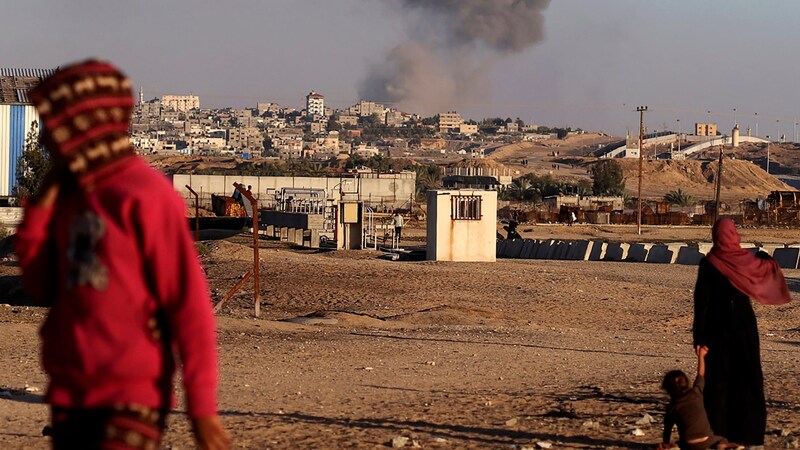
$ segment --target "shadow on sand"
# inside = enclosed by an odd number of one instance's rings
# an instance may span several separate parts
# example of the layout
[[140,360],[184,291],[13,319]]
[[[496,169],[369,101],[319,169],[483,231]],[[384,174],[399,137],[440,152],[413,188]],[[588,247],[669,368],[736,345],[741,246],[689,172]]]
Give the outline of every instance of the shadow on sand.
[[642,448],[642,444],[611,439],[599,439],[586,436],[562,436],[557,434],[532,432],[451,424],[443,424],[426,421],[408,421],[389,418],[349,418],[329,417],[297,413],[278,414],[274,413],[252,413],[233,411],[221,411],[222,416],[252,416],[280,422],[284,424],[311,425],[321,425],[327,427],[336,427],[366,429],[377,429],[395,432],[408,432],[425,433],[451,440],[456,440],[487,444],[512,444],[516,441],[528,442],[534,440],[558,442],[586,446],[582,448],[604,448],[608,447],[627,448]]

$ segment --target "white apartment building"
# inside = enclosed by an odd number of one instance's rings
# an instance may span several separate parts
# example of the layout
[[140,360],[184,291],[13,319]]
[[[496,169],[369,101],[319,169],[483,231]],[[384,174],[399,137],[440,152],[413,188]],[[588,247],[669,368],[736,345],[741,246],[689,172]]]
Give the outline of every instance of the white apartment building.
[[323,116],[325,113],[324,100],[324,96],[312,90],[306,97],[306,109],[307,115],[314,115]]
[[187,112],[193,109],[200,109],[200,104],[199,97],[192,95],[183,96],[171,95],[166,95],[161,98],[161,107],[177,111]]

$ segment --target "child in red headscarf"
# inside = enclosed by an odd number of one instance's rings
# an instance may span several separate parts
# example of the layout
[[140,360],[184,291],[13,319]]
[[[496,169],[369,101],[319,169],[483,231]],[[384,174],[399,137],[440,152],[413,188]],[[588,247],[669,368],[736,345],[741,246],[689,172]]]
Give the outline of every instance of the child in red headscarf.
[[188,411],[201,449],[227,449],[230,441],[218,418],[216,400],[217,374],[215,326],[207,284],[187,227],[183,202],[166,178],[137,157],[126,135],[133,105],[130,81],[110,63],[89,61],[60,69],[29,93],[44,125],[43,141],[55,165],[38,194],[26,205],[24,219],[17,233],[17,250],[28,295],[51,309],[41,329],[43,367],[50,379],[46,398],[52,409],[52,432],[54,449],[94,448],[157,449],[171,402],[175,349],[180,355]]

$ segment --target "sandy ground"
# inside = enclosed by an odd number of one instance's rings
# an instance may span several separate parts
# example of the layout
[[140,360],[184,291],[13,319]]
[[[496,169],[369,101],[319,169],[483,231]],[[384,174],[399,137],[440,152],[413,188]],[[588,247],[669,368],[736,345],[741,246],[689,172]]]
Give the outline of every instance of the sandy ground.
[[[237,449],[391,449],[393,438],[409,437],[406,447],[437,449],[509,449],[551,444],[551,448],[643,448],[660,440],[665,395],[658,389],[662,374],[671,369],[695,370],[690,334],[695,266],[602,262],[503,260],[493,263],[398,262],[385,260],[375,251],[320,252],[292,249],[275,241],[261,241],[263,294],[261,318],[253,318],[252,284],[247,284],[219,313],[220,407],[223,420],[233,437]],[[37,329],[47,311],[41,308],[9,305],[0,307],[0,448],[47,448],[48,440],[40,435],[49,413],[40,396],[46,380],[38,365]],[[757,306],[769,412],[767,449],[792,445],[800,431],[800,387],[797,382],[800,363],[800,270],[787,270],[795,302],[781,307]],[[217,302],[252,265],[251,237],[242,236],[223,241],[207,241],[203,259]],[[183,407],[179,404],[170,420],[164,448],[194,448]],[[526,237],[630,232],[596,227],[521,226]],[[9,303],[18,302],[17,269],[12,261],[0,263],[0,281]],[[708,229],[656,231],[667,240],[701,239]],[[409,230],[408,246],[420,240],[420,231]],[[782,240],[766,231],[766,242]],[[787,230],[787,236],[797,238],[797,230]]]

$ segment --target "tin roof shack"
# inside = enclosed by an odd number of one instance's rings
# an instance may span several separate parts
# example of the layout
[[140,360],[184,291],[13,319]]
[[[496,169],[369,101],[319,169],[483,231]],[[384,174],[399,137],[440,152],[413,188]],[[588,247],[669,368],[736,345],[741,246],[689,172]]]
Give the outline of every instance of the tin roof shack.
[[770,219],[776,223],[783,224],[800,225],[800,191],[773,191],[767,198],[767,207],[770,214]]
[[545,197],[543,201],[548,213],[552,216],[557,216],[559,221],[566,222],[571,212],[575,212],[578,221],[600,224],[607,224],[611,223],[610,215],[612,211],[622,211],[624,208],[624,200],[622,197],[610,196],[571,196],[557,195]]
[[445,188],[452,189],[497,189],[501,184],[495,177],[489,176],[477,176],[455,175],[447,175],[441,179]]
[[609,196],[574,196],[556,195],[543,198],[544,205],[553,211],[560,210],[562,205],[570,207],[577,207],[585,211],[620,211],[624,209],[624,201],[623,197]]
[[492,262],[496,261],[497,209],[497,192],[493,190],[428,190],[427,195],[428,212],[427,219],[427,243],[426,256],[427,260],[446,261],[459,261]]

